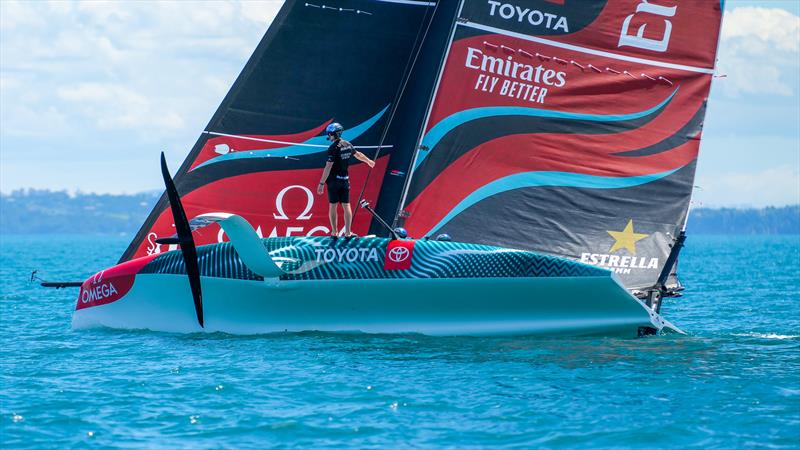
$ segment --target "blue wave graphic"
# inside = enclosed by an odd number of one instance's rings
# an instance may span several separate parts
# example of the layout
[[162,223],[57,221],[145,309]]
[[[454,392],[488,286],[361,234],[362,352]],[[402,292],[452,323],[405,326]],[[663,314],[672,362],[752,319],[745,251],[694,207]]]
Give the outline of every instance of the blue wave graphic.
[[[233,152],[213,158],[197,166],[194,170],[204,166],[232,160],[269,157],[298,156],[324,151],[328,144],[326,136],[318,136],[309,139],[302,143],[303,145],[292,145],[281,148]],[[349,141],[356,139],[374,125],[385,113],[388,109],[390,105],[386,105],[382,110],[372,117],[364,122],[354,127],[345,130],[342,134],[342,138]],[[318,145],[321,147],[310,147],[306,145]]]
[[668,104],[678,91],[677,87],[666,99],[649,109],[636,113],[616,115],[601,115],[577,113],[522,107],[484,107],[470,109],[458,112],[447,117],[435,125],[422,139],[421,146],[425,146],[429,150],[420,150],[414,164],[414,169],[416,169],[445,135],[457,127],[467,122],[483,118],[502,116],[524,116],[602,122],[611,122],[633,120],[649,115]]
[[670,175],[681,168],[678,168],[670,171],[654,174],[630,177],[607,177],[565,172],[527,172],[506,176],[483,186],[473,192],[456,205],[443,219],[424,235],[430,235],[468,208],[489,197],[505,192],[518,189],[532,187],[567,187],[601,189],[626,188],[646,184]]

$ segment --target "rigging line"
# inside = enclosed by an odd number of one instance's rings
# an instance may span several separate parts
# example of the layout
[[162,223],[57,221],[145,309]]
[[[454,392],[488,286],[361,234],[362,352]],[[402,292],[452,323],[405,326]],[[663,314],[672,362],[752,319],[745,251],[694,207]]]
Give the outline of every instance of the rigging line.
[[406,173],[406,178],[395,213],[393,221],[393,225],[397,223],[398,219],[404,210],[406,198],[414,175],[414,165],[417,158],[425,131],[428,125],[441,81],[458,24],[459,24],[461,12],[464,5],[464,0],[461,0],[455,13],[444,52],[439,62],[439,67],[437,76],[427,102],[426,113],[417,137],[413,153],[409,163],[409,167]]
[[[387,135],[394,117],[399,106],[399,102],[403,95],[411,74],[415,65],[430,27],[433,22],[433,18],[438,8],[438,2],[434,8],[429,22],[420,40],[420,34],[422,31],[425,20],[421,21],[415,40],[415,47],[418,42],[419,47],[413,57],[408,60],[404,71],[405,75],[402,83],[399,88],[394,100],[392,109],[387,122],[383,129],[379,144],[383,143]],[[357,205],[359,205],[362,199],[373,168],[369,168],[368,172],[359,194]],[[379,147],[373,155],[373,161],[377,160],[381,149]],[[360,208],[356,208],[353,214],[354,218]]]
[[[222,133],[207,131],[203,131],[203,134],[235,138],[246,140],[287,145],[295,146],[308,147],[328,148],[328,145],[300,143],[259,138],[256,138],[247,136]],[[355,148],[372,149],[393,148],[393,145],[372,145],[368,146],[354,146]],[[274,149],[277,151],[282,149]]]
[[[424,32],[420,39],[420,34],[422,31],[425,20],[420,23],[415,41],[415,47],[418,42],[419,46],[413,57],[409,59],[406,65],[404,78],[402,83],[397,92],[389,118],[384,128],[377,148],[373,156],[373,161],[377,160],[384,141],[387,135],[395,115],[398,107],[416,63],[420,54],[426,38],[434,19],[437,9],[438,11],[439,1],[434,7]],[[363,197],[366,187],[371,175],[372,168],[369,168],[358,197],[357,205],[359,205]],[[360,208],[357,206],[353,212],[353,221]],[[377,199],[375,201],[377,207]]]

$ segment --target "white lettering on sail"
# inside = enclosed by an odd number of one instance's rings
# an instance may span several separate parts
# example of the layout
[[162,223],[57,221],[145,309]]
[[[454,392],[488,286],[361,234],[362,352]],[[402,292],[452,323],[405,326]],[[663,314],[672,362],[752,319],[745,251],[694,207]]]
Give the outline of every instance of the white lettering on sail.
[[283,204],[283,200],[285,195],[289,190],[297,188],[305,192],[307,199],[305,208],[300,215],[296,217],[296,220],[308,220],[313,216],[310,213],[314,203],[314,199],[313,194],[309,188],[301,185],[290,185],[279,192],[276,198],[276,209],[278,213],[273,215],[274,218],[280,220],[289,220],[289,218],[284,211]]
[[[548,92],[548,87],[561,88],[567,84],[567,76],[566,72],[550,69],[541,64],[536,66],[516,61],[511,55],[500,57],[485,54],[479,49],[468,47],[464,64],[466,68],[482,72],[488,72],[478,74],[473,89],[479,91],[495,94],[536,103],[544,103]],[[512,79],[503,79],[499,77],[510,78]]]
[[[300,214],[293,219],[306,221],[312,218],[311,211],[314,205],[314,196],[312,192],[308,187],[300,185],[290,185],[281,190],[276,197],[276,207],[277,213],[273,213],[273,217],[278,220],[292,220],[286,213],[284,207],[284,197],[289,190],[296,189],[300,189],[305,193],[306,199],[306,203],[304,208]],[[323,226],[317,226],[306,232],[304,226],[287,226],[284,233],[282,235],[287,237],[305,235],[305,236],[320,235],[326,235],[330,233],[330,228]],[[275,237],[279,236],[278,227],[273,228],[268,237]]]
[[538,27],[543,26],[548,29],[555,30],[560,30],[568,34],[569,28],[567,18],[562,16],[529,8],[525,8],[515,5],[492,0],[487,1],[490,8],[489,12],[490,16],[498,16],[505,20],[513,20],[519,23],[527,22],[530,25]]
[[147,250],[147,255],[157,254],[161,253],[160,244],[156,243],[155,241],[158,237],[157,233],[151,232],[147,236],[148,245]]
[[632,269],[658,269],[659,260],[655,257],[650,258],[631,256],[624,256],[605,254],[601,254],[585,252],[581,253],[580,262],[586,264],[607,268],[619,274],[630,274]]
[[[273,213],[273,218],[277,220],[286,221],[296,220],[301,221],[306,221],[311,219],[313,214],[311,212],[314,205],[314,196],[312,192],[308,187],[300,185],[291,185],[284,188],[276,195],[275,206],[277,212]],[[330,234],[330,229],[325,226],[316,226],[307,231],[304,226],[295,225],[290,222],[280,231],[278,226],[274,226],[267,237],[280,237],[324,235]],[[284,199],[287,193],[294,189],[299,189],[305,193],[306,200],[304,208],[300,214],[295,217],[290,217],[285,210]],[[225,231],[221,227],[216,238],[219,243],[224,242]],[[264,237],[261,225],[257,225],[256,232],[260,239]]]
[[[618,47],[629,46],[659,52],[666,52],[667,50],[672,29],[672,22],[662,17],[672,17],[676,14],[677,6],[670,7],[649,3],[653,0],[643,0],[637,5],[635,13],[628,15],[623,22]],[[647,25],[653,24],[653,22],[647,22],[646,18],[651,20],[655,16],[661,16],[656,19],[664,22],[664,33],[661,39],[646,38],[644,35]],[[645,18],[646,23],[641,24],[636,31],[635,35],[631,35],[629,31],[631,22],[635,16],[640,13],[645,14]]]
[[567,81],[567,76],[566,72],[549,69],[542,65],[535,66],[515,61],[511,55],[504,58],[484,54],[481,50],[470,47],[468,47],[465,67],[472,69],[539,84],[544,84],[548,86],[561,87],[565,86]]
[[[158,240],[158,235],[154,232],[150,232],[147,236],[148,246],[146,251],[148,256],[149,255],[157,254],[161,253],[161,245],[154,241]],[[178,244],[169,244],[167,250],[168,251],[178,250]]]

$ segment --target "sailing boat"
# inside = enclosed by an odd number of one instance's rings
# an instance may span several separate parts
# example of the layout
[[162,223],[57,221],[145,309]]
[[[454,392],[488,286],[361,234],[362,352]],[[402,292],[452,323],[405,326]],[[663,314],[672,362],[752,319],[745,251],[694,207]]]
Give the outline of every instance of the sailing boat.
[[[682,247],[706,103],[713,73],[722,9],[720,2],[525,0],[331,0],[308,2],[287,1],[173,179],[161,155],[166,191],[116,265],[74,285],[80,285],[73,327],[103,326],[180,332],[213,331],[252,333],[307,330],[455,334],[615,333],[632,336],[677,329],[660,315],[661,299],[683,289],[676,277],[678,251]],[[322,130],[334,120],[347,126],[343,136],[377,162],[373,170],[361,163],[351,166],[351,183],[364,208],[356,213],[352,229],[360,235],[378,235],[348,240],[330,238],[325,203],[313,193],[327,153]],[[394,231],[403,226],[411,239]]]

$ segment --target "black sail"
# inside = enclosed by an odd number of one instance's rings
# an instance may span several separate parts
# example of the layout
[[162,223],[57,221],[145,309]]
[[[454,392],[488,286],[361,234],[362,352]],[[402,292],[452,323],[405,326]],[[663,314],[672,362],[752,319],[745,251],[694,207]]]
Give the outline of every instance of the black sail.
[[[175,181],[188,216],[221,211],[242,215],[264,236],[316,235],[328,233],[327,202],[315,192],[326,157],[325,126],[335,120],[346,127],[344,136],[365,154],[376,157],[376,167],[371,172],[365,164],[354,164],[350,169],[354,196],[361,193],[371,201],[377,201],[390,160],[397,152],[413,152],[413,143],[403,148],[395,144],[408,129],[388,126],[392,117],[397,117],[398,100],[415,61],[420,62],[419,55],[424,36],[432,31],[431,21],[438,9],[436,2],[416,1],[336,0],[323,2],[301,2],[289,0],[283,6],[221,104],[176,174]],[[173,229],[166,199],[163,195],[122,257],[121,261],[168,250],[154,241],[159,237],[172,235]],[[217,226],[195,236],[198,245],[217,242],[226,239]],[[367,234],[371,217],[362,213],[355,218],[354,232]],[[406,105],[404,114],[423,114],[426,105]]]

